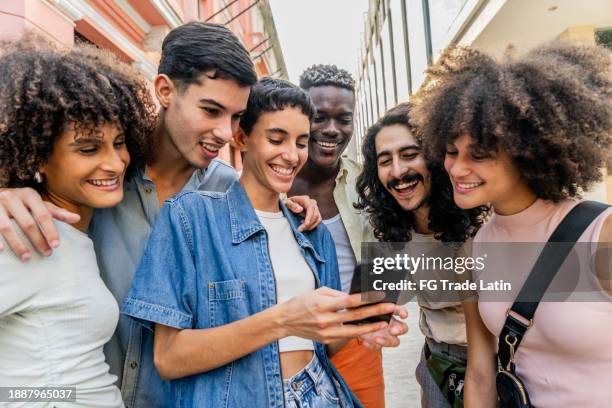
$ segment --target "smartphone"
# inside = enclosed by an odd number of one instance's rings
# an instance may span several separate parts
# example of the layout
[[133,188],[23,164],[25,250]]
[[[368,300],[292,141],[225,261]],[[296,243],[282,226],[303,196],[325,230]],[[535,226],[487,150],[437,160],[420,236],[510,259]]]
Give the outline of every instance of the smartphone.
[[[371,296],[376,298],[380,298],[380,300],[360,307],[370,306],[374,304],[385,303],[397,303],[399,298],[399,291],[372,291],[364,294],[362,284],[364,276],[374,276],[371,263],[358,263],[355,267],[350,289],[349,294],[363,293],[363,297],[366,299]],[[393,313],[388,314],[377,315],[362,319],[348,322],[344,324],[366,324],[384,321],[389,323]]]

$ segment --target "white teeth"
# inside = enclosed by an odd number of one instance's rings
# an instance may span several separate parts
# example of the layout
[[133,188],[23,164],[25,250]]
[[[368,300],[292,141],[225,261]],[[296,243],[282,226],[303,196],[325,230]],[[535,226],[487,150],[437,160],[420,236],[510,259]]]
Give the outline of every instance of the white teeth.
[[114,179],[98,180],[88,180],[88,182],[96,186],[113,186],[117,184],[119,180],[118,178],[112,178]]
[[201,142],[200,144],[205,148],[210,151],[213,152],[217,152],[220,148],[221,147],[217,146]]
[[468,189],[475,188],[483,184],[482,182],[478,183],[457,183],[457,186],[462,189]]
[[287,168],[276,165],[271,165],[272,170],[282,175],[286,175],[287,176],[292,174],[293,172],[293,168]]
[[317,141],[316,142],[317,144],[323,147],[330,148],[334,148],[339,144],[337,143],[331,142]]
[[417,180],[410,183],[402,183],[396,186],[395,188],[396,190],[400,190],[408,188],[415,186],[418,182],[418,180]]

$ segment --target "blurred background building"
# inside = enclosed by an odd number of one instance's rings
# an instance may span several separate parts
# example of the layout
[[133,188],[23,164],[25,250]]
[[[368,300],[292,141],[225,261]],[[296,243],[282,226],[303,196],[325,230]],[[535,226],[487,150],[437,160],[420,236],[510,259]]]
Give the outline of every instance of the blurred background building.
[[[368,127],[388,109],[400,102],[407,101],[424,81],[426,68],[437,59],[444,48],[454,44],[469,46],[494,54],[502,53],[510,44],[524,50],[546,41],[558,38],[578,41],[590,44],[599,43],[612,48],[612,1],[608,0],[431,0],[369,0],[369,10],[364,17],[364,30],[357,76],[357,95],[356,135],[348,153],[356,158],[360,149],[360,141]],[[591,196],[612,203],[612,177],[608,177]]]
[[[155,77],[163,39],[172,28],[193,20],[206,21],[227,25],[238,37],[250,53],[259,76],[274,76],[287,79],[287,71],[268,0],[1,0],[0,5],[0,38],[10,38],[18,36],[25,30],[35,31],[66,47],[72,47],[76,40],[88,42],[112,51],[119,59],[134,64],[150,81]],[[229,144],[221,152],[220,156],[240,170],[241,164],[240,153]]]

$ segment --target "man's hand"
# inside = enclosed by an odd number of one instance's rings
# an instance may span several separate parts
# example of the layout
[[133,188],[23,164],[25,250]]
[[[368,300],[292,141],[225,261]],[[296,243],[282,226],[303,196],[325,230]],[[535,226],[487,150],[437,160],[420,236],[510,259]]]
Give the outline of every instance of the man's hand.
[[282,329],[279,338],[292,335],[313,340],[325,344],[329,344],[341,339],[348,339],[385,329],[389,323],[379,322],[361,325],[349,324],[342,324],[381,314],[393,313],[398,306],[391,303],[381,303],[367,306],[368,302],[362,301],[361,294],[349,295],[343,292],[323,287],[312,292],[298,296],[276,306],[278,313],[279,325]]
[[[399,347],[400,341],[398,337],[408,332],[408,326],[403,322],[392,317],[389,325],[381,330],[363,335],[359,337],[360,343],[364,346],[374,351],[380,351],[384,347]],[[396,310],[394,311],[394,315],[398,316],[402,319],[406,319],[408,316],[407,310],[396,306]]]
[[[314,229],[322,222],[322,217],[317,204],[316,200],[312,199],[308,196],[295,196],[285,200],[285,204],[289,210],[296,214],[304,216],[304,220],[297,230],[301,231]],[[303,214],[305,210],[305,215]]]
[[[22,188],[18,189],[0,189],[0,235],[17,255],[25,262],[31,258],[30,252],[23,241],[19,236],[11,219],[15,221],[38,252],[42,255],[47,256],[51,255],[53,248],[59,247],[60,241],[58,233],[53,223],[53,218],[68,223],[74,223],[79,221],[79,215],[60,208],[48,202],[44,202],[38,192],[30,188]],[[0,250],[4,249],[4,245],[0,239]]]

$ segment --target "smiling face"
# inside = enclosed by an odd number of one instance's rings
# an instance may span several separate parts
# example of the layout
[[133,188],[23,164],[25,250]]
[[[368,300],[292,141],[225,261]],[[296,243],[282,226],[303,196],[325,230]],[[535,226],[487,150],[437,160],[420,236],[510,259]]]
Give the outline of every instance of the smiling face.
[[283,110],[263,113],[258,118],[249,135],[241,136],[239,142],[246,154],[243,163],[242,183],[248,191],[256,191],[259,196],[277,196],[282,193],[289,191],[296,175],[305,163],[308,157],[308,147],[310,122],[308,117],[298,108],[287,107]]
[[375,141],[378,177],[381,183],[403,209],[407,211],[413,211],[425,206],[431,190],[431,178],[419,145],[407,126],[399,124],[382,127],[376,136]]
[[311,126],[311,138],[309,146],[309,160],[317,167],[329,168],[338,166],[340,158],[349,143],[353,133],[353,112],[355,101],[354,93],[347,89],[334,86],[319,86],[310,88],[308,92],[316,108],[316,113]]
[[114,206],[120,203],[123,198],[123,182],[125,173],[130,160],[129,154],[125,144],[125,137],[122,131],[113,124],[106,124],[95,129],[96,137],[76,133],[73,126],[68,126],[56,140],[53,146],[52,152],[46,164],[41,168],[41,172],[44,177],[44,187],[48,195],[54,197],[57,201],[66,203],[71,206],[80,206],[94,208],[105,208]]
[[[509,155],[503,151],[493,155],[480,153],[472,143],[470,135],[463,135],[447,146],[444,163],[445,168],[449,175],[454,189],[454,199],[459,208],[468,209],[483,205],[492,204],[497,213],[499,209],[516,207],[520,210],[525,205],[518,202],[528,203],[533,195],[521,178],[519,172],[511,160]],[[516,206],[512,204],[520,203]]]
[[160,75],[156,80],[156,89],[159,101],[164,108],[164,125],[172,148],[180,154],[190,165],[196,168],[205,168],[209,165],[211,160],[218,156],[220,149],[229,142],[238,128],[240,118],[245,109],[250,91],[250,87],[240,86],[235,80],[218,78],[211,78],[211,74],[202,74],[199,84],[176,86],[164,75]]

